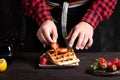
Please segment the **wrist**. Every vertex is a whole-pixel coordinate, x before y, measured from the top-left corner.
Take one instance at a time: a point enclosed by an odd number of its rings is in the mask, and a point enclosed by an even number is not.
[[[50,18],[46,20],[40,25],[43,26],[47,24],[52,24],[50,23],[54,24],[55,20],[52,18]]]
[[[94,30],[94,27],[89,23],[85,21],[80,21],[82,22],[89,26]]]
[[[57,22],[54,18],[50,18],[45,21],[50,21]]]

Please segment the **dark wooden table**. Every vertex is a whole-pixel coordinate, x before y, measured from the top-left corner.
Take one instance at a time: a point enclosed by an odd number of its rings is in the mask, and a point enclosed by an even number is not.
[[[0,80],[119,80],[120,78],[120,76],[97,76],[86,73],[86,71],[95,60],[96,58],[100,57],[104,57],[108,59],[112,59],[112,58],[116,57],[120,58],[120,52],[107,52],[91,53],[77,53],[77,55],[81,61],[80,60],[80,65],[78,67],[70,68],[62,68],[54,69],[56,68],[48,69],[42,69],[38,67],[38,61],[40,54],[41,53],[26,53],[20,52],[18,53],[16,52],[13,57],[13,60],[11,64],[10,64],[5,72],[0,73]]]

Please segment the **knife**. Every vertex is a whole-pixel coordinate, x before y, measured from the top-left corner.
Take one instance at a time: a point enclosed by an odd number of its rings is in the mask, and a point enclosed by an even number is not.
[[[68,2],[64,2],[63,5],[62,10],[61,23],[62,34],[65,41],[67,48],[70,50],[73,48],[69,46],[69,41],[67,40],[65,40],[65,37],[67,37],[67,27],[66,29],[67,23],[67,16],[69,5],[69,3]]]

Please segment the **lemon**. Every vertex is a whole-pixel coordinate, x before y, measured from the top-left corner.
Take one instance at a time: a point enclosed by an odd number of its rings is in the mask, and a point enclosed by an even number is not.
[[[3,58],[1,58],[0,61],[0,72],[2,72],[6,70],[7,68],[7,63],[5,59]]]

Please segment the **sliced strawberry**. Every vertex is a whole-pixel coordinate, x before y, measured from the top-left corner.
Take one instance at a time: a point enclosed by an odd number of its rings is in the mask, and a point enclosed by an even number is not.
[[[66,48],[60,48],[59,52],[62,54],[64,54],[68,52],[68,49]]]
[[[57,43],[52,43],[51,45],[51,49],[52,47],[55,51],[59,48],[59,44]]]
[[[46,65],[48,61],[46,57],[41,57],[40,60],[40,64],[42,65]]]

